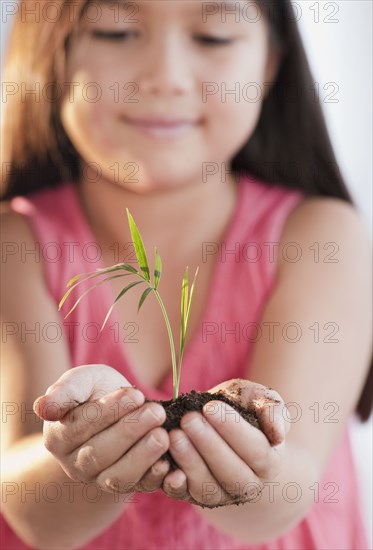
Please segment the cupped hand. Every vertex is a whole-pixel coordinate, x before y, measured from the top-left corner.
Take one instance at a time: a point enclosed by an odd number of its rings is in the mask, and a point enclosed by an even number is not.
[[[254,409],[261,429],[256,428],[243,419],[234,408],[221,401],[211,401],[204,406],[202,413],[192,411],[181,419],[181,428],[170,432],[170,451],[179,468],[167,474],[163,483],[163,489],[168,496],[210,508],[252,501],[259,498],[265,481],[270,481],[277,477],[281,470],[286,435],[290,428],[290,423],[285,421],[285,403],[277,392],[259,384],[244,379],[233,379],[212,388],[209,392],[214,393],[223,390],[229,399],[242,406]]]
[[[169,447],[168,433],[161,426],[165,419],[165,412],[162,406],[153,402],[145,403],[145,396],[130,384],[118,371],[106,365],[85,365],[68,370],[52,385],[48,388],[45,395],[38,398],[34,403],[34,411],[41,418],[45,420],[43,429],[44,445],[52,453],[68,476],[73,480],[88,483],[95,483],[105,492],[131,493],[135,491],[151,492],[160,488],[169,468],[169,463],[164,460],[159,460]]]

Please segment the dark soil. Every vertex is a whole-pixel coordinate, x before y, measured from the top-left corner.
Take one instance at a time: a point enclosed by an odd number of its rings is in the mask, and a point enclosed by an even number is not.
[[[257,428],[260,429],[255,409],[242,407],[227,397],[223,391],[219,391],[213,394],[208,392],[198,392],[193,390],[189,393],[180,394],[176,400],[155,401],[164,407],[166,412],[166,419],[162,427],[169,431],[175,428],[180,428],[180,422],[182,417],[189,411],[202,411],[203,406],[210,401],[220,400],[226,403],[236,410],[242,417],[245,420]],[[168,451],[161,457],[169,461],[172,470],[177,469],[177,465]]]

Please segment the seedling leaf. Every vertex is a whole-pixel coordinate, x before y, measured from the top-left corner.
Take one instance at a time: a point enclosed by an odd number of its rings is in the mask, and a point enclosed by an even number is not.
[[[154,288],[157,289],[158,287],[162,271],[162,263],[161,258],[158,252],[156,246],[155,249],[155,255],[154,274]]]
[[[71,287],[65,294],[62,298],[57,309],[60,310],[62,306],[73,289],[80,284],[88,280],[101,275],[122,269],[129,270],[125,268],[125,264],[118,264],[109,268],[98,269],[94,272],[86,273],[79,274],[74,277],[67,283],[66,287]],[[79,281],[72,286],[71,284],[79,278],[84,276],[84,278]]]
[[[182,282],[181,301],[181,333],[183,337],[185,336],[186,328],[186,320],[188,305],[188,295],[189,291],[188,274],[188,267],[186,267],[186,268]]]
[[[138,313],[140,309],[145,300],[149,294],[149,293],[154,289],[150,287],[146,289],[145,290],[142,294],[138,305],[138,309],[137,311]]]
[[[108,268],[97,268],[95,271],[86,273],[82,273],[75,276],[71,279],[69,281],[66,285],[66,287],[68,287],[72,285],[75,281],[83,277],[86,279],[94,277],[107,272],[122,269],[122,268],[125,264],[120,263],[122,264],[116,264]]]
[[[197,267],[193,281],[191,287],[189,294],[189,288],[188,267],[187,267],[184,275],[182,283],[181,304],[181,323],[180,338],[179,353],[177,375],[177,391],[180,383],[181,371],[182,363],[185,345],[185,341],[187,328],[192,300],[194,292],[194,287],[199,268]],[[188,293],[189,295],[189,301],[188,298]]]
[[[144,281],[136,281],[131,283],[121,290],[121,291],[118,295],[109,309],[108,313],[107,314],[101,327],[100,331],[101,333],[103,329],[114,307],[120,298],[129,290],[135,286],[144,283]]]
[[[149,283],[150,279],[150,275],[148,263],[145,248],[141,236],[134,220],[127,207],[126,210],[131,233],[132,239],[134,245],[136,256],[139,264],[140,270],[144,273],[144,277]]]
[[[123,269],[124,269],[130,272],[135,274],[139,274],[138,270],[129,264],[123,264]]]
[[[121,277],[127,276],[130,274],[122,274],[120,275],[116,275],[105,278],[100,281],[85,291],[83,293],[75,303],[74,305],[67,314],[64,318],[65,319],[68,317],[77,306],[85,295],[86,295],[91,291],[101,284],[109,280]],[[71,288],[69,292],[72,290]]]
[[[193,281],[191,287],[190,293],[188,306],[187,310],[186,321],[186,326],[187,324],[189,319],[189,315],[194,291],[195,284],[199,269],[199,267],[197,267],[195,273]]]

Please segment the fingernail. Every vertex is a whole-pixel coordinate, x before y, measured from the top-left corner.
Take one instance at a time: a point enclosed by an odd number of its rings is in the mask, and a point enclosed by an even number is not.
[[[172,447],[178,451],[181,452],[187,449],[188,447],[188,442],[187,438],[183,435],[180,434],[177,438],[173,439],[172,443]]]
[[[137,389],[133,389],[131,393],[133,396],[134,401],[139,405],[143,404],[145,400],[145,396],[144,395],[141,391]]]
[[[220,401],[210,401],[204,405],[202,411],[205,416],[210,418],[217,419],[222,419],[223,415],[223,403]]]
[[[152,434],[148,437],[147,442],[147,444],[151,449],[156,450],[157,450],[164,447],[163,443],[159,440]]]
[[[164,418],[164,414],[163,409],[158,409],[158,407],[153,409],[152,407],[147,407],[142,414],[142,418],[147,422],[152,422],[156,421],[158,422],[163,420]]]
[[[174,490],[177,490],[181,488],[183,484],[182,480],[178,479],[176,479],[170,483],[170,487]]]
[[[184,479],[182,476],[181,471],[178,476],[173,478],[171,482],[170,481],[170,486],[173,490],[177,490],[181,488],[182,487],[184,483]]]
[[[166,474],[169,468],[169,462],[164,461],[162,462],[158,462],[152,466],[151,471],[152,474],[156,476],[163,475],[161,474]]]
[[[36,414],[36,406],[39,406],[40,408],[40,404],[41,400],[45,398],[46,396],[47,395],[43,395],[41,396],[36,399],[35,400],[33,404],[33,410]]]
[[[198,416],[193,416],[184,423],[183,424],[183,429],[192,434],[197,434],[203,431],[205,427],[205,425],[201,418]]]

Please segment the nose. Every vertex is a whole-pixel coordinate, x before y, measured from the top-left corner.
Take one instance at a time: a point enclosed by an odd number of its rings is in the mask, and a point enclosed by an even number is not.
[[[175,33],[163,33],[153,40],[149,41],[148,47],[145,53],[145,59],[143,67],[140,71],[139,87],[143,93],[155,95],[183,95],[192,90],[193,86],[193,77],[192,72],[188,58],[187,48],[182,44],[182,38]]]

